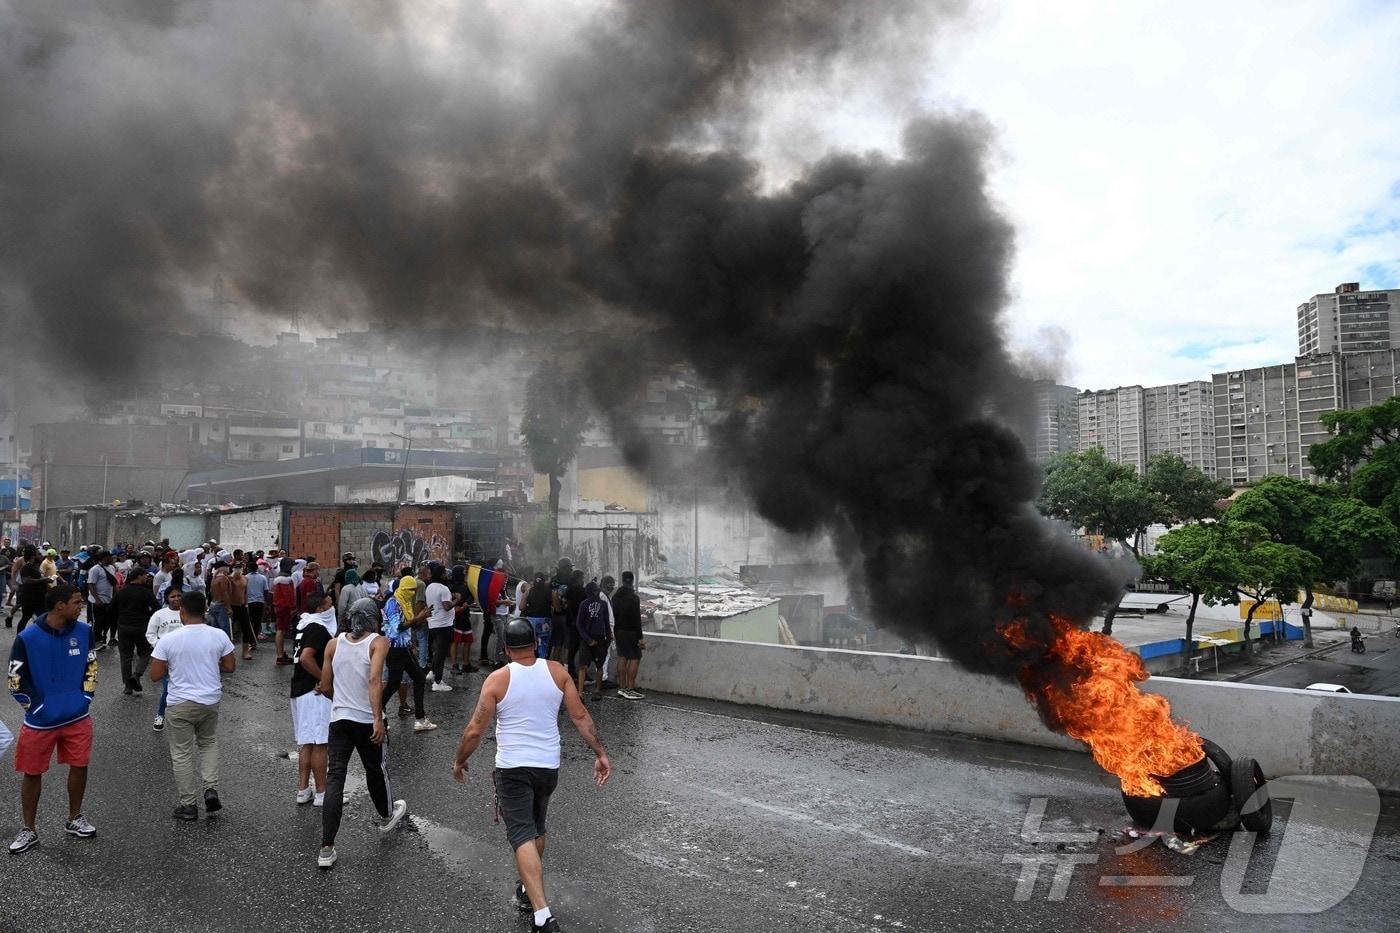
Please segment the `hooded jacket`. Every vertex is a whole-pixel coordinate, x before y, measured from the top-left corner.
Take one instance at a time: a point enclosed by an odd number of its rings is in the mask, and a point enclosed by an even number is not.
[[[96,686],[97,668],[96,652],[92,649],[91,628],[87,623],[76,620],[60,631],[48,625],[48,613],[43,613],[17,635],[11,649],[6,687],[24,709],[24,724],[31,729],[44,730],[55,729],[87,718]]]

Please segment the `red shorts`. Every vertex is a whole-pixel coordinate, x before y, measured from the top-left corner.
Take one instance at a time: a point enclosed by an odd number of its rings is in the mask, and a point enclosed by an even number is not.
[[[457,644],[465,643],[470,645],[474,640],[474,633],[469,630],[460,630],[454,629],[453,634],[453,642]]]
[[[275,617],[275,629],[280,632],[289,633],[293,631],[293,618],[294,610],[289,607],[274,607]]]
[[[15,770],[26,775],[41,775],[49,769],[55,746],[58,751],[58,762],[63,765],[86,767],[89,762],[93,740],[93,723],[89,716],[81,720],[58,728],[43,730],[22,726],[15,750]]]

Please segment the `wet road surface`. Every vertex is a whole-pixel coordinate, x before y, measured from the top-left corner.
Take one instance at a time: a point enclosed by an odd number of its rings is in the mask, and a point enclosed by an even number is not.
[[[639,704],[611,697],[591,705],[614,763],[614,780],[601,791],[590,782],[591,755],[565,721],[565,764],[552,808],[547,868],[551,903],[565,930],[628,933],[762,931],[1081,930],[1393,930],[1400,889],[1400,805],[1386,798],[1361,880],[1341,904],[1320,915],[1260,916],[1234,911],[1221,893],[1229,839],[1218,840],[1187,857],[1159,846],[1120,856],[1111,837],[1127,824],[1115,785],[1083,756],[653,695]],[[156,696],[122,697],[113,652],[102,654],[102,682],[95,708],[97,738],[85,812],[100,831],[91,841],[64,835],[63,768],[50,771],[39,813],[40,848],[0,861],[0,932],[111,931],[383,930],[526,931],[530,925],[507,904],[514,878],[502,826],[492,824],[491,740],[476,754],[466,788],[452,783],[448,765],[483,674],[456,678],[457,692],[428,694],[429,713],[443,728],[416,736],[395,719],[390,764],[394,795],[407,799],[412,819],[388,836],[378,833],[357,762],[352,762],[336,869],[318,871],[319,810],[296,806],[286,668],[275,668],[268,650],[227,679],[220,724],[224,813],[189,825],[170,819],[175,796],[164,735],[150,731]],[[1259,842],[1245,876],[1245,893],[1264,890],[1286,824],[1287,806],[1279,806],[1274,834]],[[1286,881],[1323,892],[1345,888],[1330,849],[1319,843],[1316,870]],[[6,842],[18,828],[18,782],[10,753],[0,776],[0,794],[10,801]],[[1023,836],[1028,810],[1044,807],[1040,833],[1089,833],[1093,841],[1034,841]],[[1168,887],[1101,882],[1104,876],[1183,876]],[[1050,860],[1017,901],[1024,861]],[[17,728],[19,708],[9,704],[0,716]],[[1063,891],[1054,890],[1056,864],[1062,866]]]

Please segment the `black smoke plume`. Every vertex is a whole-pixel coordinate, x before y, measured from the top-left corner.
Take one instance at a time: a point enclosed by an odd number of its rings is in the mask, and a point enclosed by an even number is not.
[[[1050,531],[1029,507],[1039,480],[1020,443],[1002,424],[1020,383],[998,332],[1013,232],[985,194],[989,132],[975,117],[924,117],[909,123],[900,155],[827,154],[781,186],[768,184],[751,152],[756,94],[776,84],[819,83],[843,68],[913,69],[957,4],[855,0],[636,0],[546,15],[556,5],[288,0],[275,3],[11,0],[0,13],[0,301],[32,353],[74,375],[112,381],[151,363],[152,332],[180,321],[195,289],[220,273],[244,303],[268,312],[402,327],[493,319],[541,329],[590,320],[652,355],[686,360],[728,399],[757,399],[721,428],[721,452],[766,517],[788,531],[833,533],[875,618],[916,642],[935,642],[966,666],[1009,675],[1025,660],[991,648],[1014,594],[1035,633],[1051,611],[1083,622],[1117,589],[1102,563]],[[630,389],[625,355],[587,365],[600,404],[618,414]]]

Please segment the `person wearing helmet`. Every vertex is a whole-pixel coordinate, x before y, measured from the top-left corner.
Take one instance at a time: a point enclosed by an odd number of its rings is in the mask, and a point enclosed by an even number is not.
[[[503,638],[509,663],[488,676],[482,686],[477,707],[463,733],[453,764],[453,779],[465,783],[468,760],[481,743],[488,727],[494,723],[497,750],[493,775],[498,808],[514,853],[519,880],[511,902],[521,911],[533,913],[532,929],[557,933],[561,929],[547,902],[543,874],[547,811],[550,797],[557,786],[561,759],[558,713],[563,704],[577,730],[595,754],[594,779],[600,788],[609,780],[611,766],[594,724],[563,664],[537,657],[536,629],[526,618],[513,618],[504,626]]]

